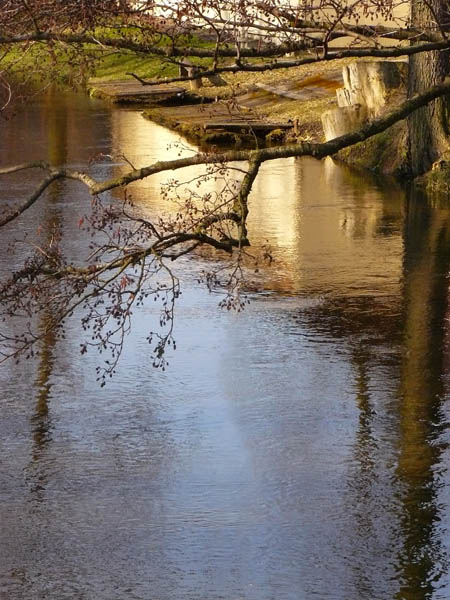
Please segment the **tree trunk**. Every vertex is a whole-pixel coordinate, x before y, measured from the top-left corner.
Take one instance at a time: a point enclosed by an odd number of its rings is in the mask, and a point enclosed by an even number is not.
[[[434,101],[426,107],[420,109],[411,115],[408,122],[411,168],[413,175],[421,174],[430,169],[431,165],[449,149],[449,102],[447,98],[442,98]],[[438,52],[420,53],[410,57],[408,85],[408,97],[421,92],[432,86],[443,82],[449,71],[449,52]],[[431,33],[438,34],[440,29],[436,23],[445,23],[448,18],[448,0],[411,0],[411,18],[413,26]]]

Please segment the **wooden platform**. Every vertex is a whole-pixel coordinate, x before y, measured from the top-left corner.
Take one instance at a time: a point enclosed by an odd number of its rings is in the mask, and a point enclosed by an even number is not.
[[[178,99],[182,99],[186,92],[186,88],[167,85],[149,86],[144,86],[137,81],[129,80],[124,81],[104,82],[89,82],[88,88],[89,94],[93,97],[101,98],[115,104],[126,104],[135,103],[151,105],[166,101]]]
[[[217,121],[206,122],[203,126],[205,130],[224,130],[236,132],[252,131],[266,134],[276,129],[289,129],[293,127],[292,123],[282,123],[248,119],[242,119],[236,118],[235,120]]]
[[[292,124],[285,123],[275,123],[266,120],[252,111],[241,107],[231,107],[229,103],[220,101],[208,104],[186,105],[174,107],[165,107],[151,112],[174,125],[199,126],[205,129],[227,129],[231,127],[235,130],[242,128],[246,129],[253,128],[268,131],[280,128],[284,129],[292,127]]]
[[[218,102],[201,105],[188,105],[173,107],[162,107],[143,112],[145,117],[181,133],[194,141],[208,141],[208,135],[213,132],[220,132],[255,136],[262,137],[275,130],[287,130],[293,127],[292,123],[268,121],[250,110],[236,106],[232,107],[225,102]],[[229,138],[223,136],[223,143],[229,143]],[[215,136],[214,141],[220,141],[219,137]]]

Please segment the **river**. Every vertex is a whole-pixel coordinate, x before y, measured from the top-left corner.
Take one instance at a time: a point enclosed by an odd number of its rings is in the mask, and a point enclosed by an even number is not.
[[[441,600],[450,598],[448,567],[450,546],[449,405],[450,348],[448,278],[450,262],[450,208],[396,184],[359,175],[329,161],[294,159],[265,164],[250,198],[249,236],[256,247],[270,243],[275,261],[259,273],[259,288],[242,314],[218,309],[219,295],[209,293],[196,281],[207,257],[183,258],[178,267],[183,289],[175,318],[176,351],[169,351],[169,368],[164,372],[152,368],[144,333],[155,312],[149,305],[138,311],[115,377],[102,389],[96,381],[97,354],[79,355],[83,333],[76,317],[70,320],[64,341],[46,336],[37,359],[0,365],[1,406],[0,431],[0,598],[7,600],[220,600]],[[124,168],[104,156],[123,154],[137,167],[177,153],[174,134],[143,119],[137,110],[114,110],[88,98],[52,93],[33,102],[21,116],[1,124],[0,165],[45,158],[83,169],[97,155],[90,172],[101,179]],[[82,253],[85,243],[76,222],[91,202],[82,186],[71,182],[57,184],[18,224],[33,234],[38,223],[63,230],[67,252]],[[159,193],[160,178],[134,184],[132,194],[141,210],[154,214],[165,208]],[[10,200],[22,199],[39,174],[23,173],[0,179],[0,196]],[[26,247],[20,244],[10,256],[5,249],[17,234],[11,225],[2,231],[0,273],[23,260]]]

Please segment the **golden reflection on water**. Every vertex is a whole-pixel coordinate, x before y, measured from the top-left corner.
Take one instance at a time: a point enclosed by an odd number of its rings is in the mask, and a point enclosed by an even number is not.
[[[264,288],[290,293],[304,291],[336,295],[373,292],[381,294],[398,293],[402,266],[402,232],[398,222],[402,219],[404,192],[392,183],[388,200],[383,194],[383,189],[376,190],[370,180],[366,182],[348,170],[336,166],[331,159],[321,162],[306,158],[272,161],[263,165],[250,196],[249,236],[253,249],[257,251],[267,244],[272,248],[275,260],[272,267],[264,271]],[[147,121],[137,111],[113,111],[111,117],[112,142],[116,157],[122,154],[136,167],[147,165],[163,157],[167,159],[189,154],[195,149],[183,142],[184,148],[173,146],[174,134]],[[189,180],[203,173],[203,167],[198,166],[168,174],[162,173],[130,186],[130,193],[140,208],[153,216],[162,211],[172,215],[178,210],[178,206],[160,198],[160,187],[170,178]],[[221,183],[209,181],[203,190],[220,191]]]

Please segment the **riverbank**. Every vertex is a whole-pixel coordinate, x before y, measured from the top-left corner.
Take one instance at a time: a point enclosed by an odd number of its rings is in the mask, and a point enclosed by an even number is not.
[[[182,99],[180,104],[196,104],[220,103],[221,112],[233,114],[237,111],[246,114],[246,119],[252,114],[252,120],[267,124],[273,123],[281,126],[266,129],[277,142],[283,141],[287,133],[291,142],[295,138],[323,141],[323,130],[321,122],[321,113],[336,105],[335,90],[342,85],[342,68],[354,59],[343,59],[326,63],[311,64],[289,69],[282,69],[260,73],[251,73],[225,74],[221,75],[226,85],[216,86],[206,79],[202,79],[202,86],[192,92],[188,90],[189,82],[185,82],[189,99],[184,103]],[[182,107],[183,112],[197,114],[191,116],[193,120],[192,127],[188,126],[187,119],[179,119],[173,108],[158,107],[157,111],[152,108],[145,110],[145,116],[161,124],[178,131],[193,141],[199,141],[198,122],[201,118],[201,109],[193,110]],[[101,96],[104,84],[112,81],[107,77],[100,76],[90,79],[89,86],[94,94]],[[136,83],[130,72],[116,71],[117,79],[124,82]],[[139,74],[143,79],[150,80],[152,76]],[[229,136],[222,136],[224,140],[230,140]],[[206,121],[208,115],[205,110],[204,115]],[[178,82],[176,86],[184,85]],[[216,142],[220,138],[215,136]],[[160,78],[163,85],[164,79]]]
[[[261,73],[242,73],[234,75],[224,75],[222,85],[216,86],[204,77],[202,85],[193,91],[189,90],[189,82],[185,83],[184,93],[180,83],[176,85],[165,84],[161,78],[161,86],[140,85],[130,73],[122,73],[122,78],[116,82],[99,78],[91,79],[88,84],[89,94],[116,103],[139,103],[150,106],[143,111],[145,117],[178,132],[193,143],[251,147],[257,145],[290,142],[307,139],[315,141],[323,141],[323,130],[320,115],[326,110],[336,105],[336,90],[343,85],[342,68],[351,61],[347,59],[329,63],[324,63]],[[158,94],[158,89],[166,95]]]

